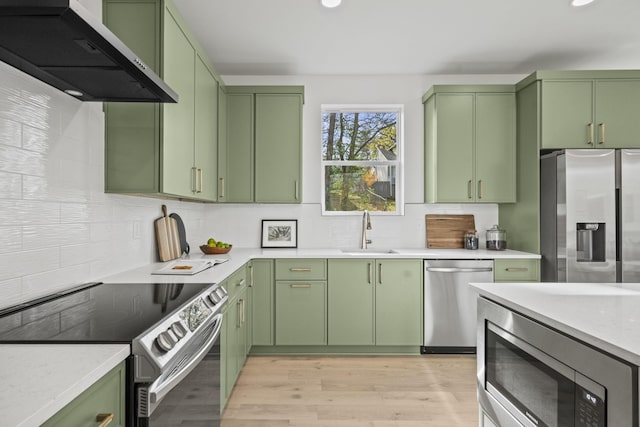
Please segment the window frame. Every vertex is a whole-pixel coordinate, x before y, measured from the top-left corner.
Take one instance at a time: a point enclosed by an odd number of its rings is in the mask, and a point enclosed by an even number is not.
[[[395,204],[396,210],[392,212],[370,211],[370,215],[383,216],[404,216],[404,104],[321,104],[320,113],[320,142],[319,146],[320,160],[321,216],[361,216],[364,211],[327,211],[326,206],[326,195],[325,166],[355,166],[359,167],[374,166],[395,166],[396,170]],[[322,139],[323,135],[322,124],[323,114],[333,112],[337,113],[388,112],[397,112],[396,133],[396,161],[359,160],[324,160]]]

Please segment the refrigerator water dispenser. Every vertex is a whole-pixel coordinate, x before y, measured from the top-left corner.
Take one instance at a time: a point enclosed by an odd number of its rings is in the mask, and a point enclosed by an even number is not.
[[[606,223],[584,223],[580,222],[576,224],[576,239],[576,250],[577,262],[606,262],[606,249],[605,251],[606,236],[605,231],[606,227]]]

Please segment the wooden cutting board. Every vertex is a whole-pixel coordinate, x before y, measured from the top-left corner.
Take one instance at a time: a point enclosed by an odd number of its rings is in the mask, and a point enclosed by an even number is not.
[[[425,215],[426,225],[426,248],[464,248],[464,233],[469,230],[475,230],[475,221],[473,215],[455,215],[430,214]]]
[[[166,205],[162,205],[163,216],[154,221],[159,258],[163,262],[179,258],[181,255],[181,249],[178,232],[177,223],[175,219],[168,216],[167,213]]]

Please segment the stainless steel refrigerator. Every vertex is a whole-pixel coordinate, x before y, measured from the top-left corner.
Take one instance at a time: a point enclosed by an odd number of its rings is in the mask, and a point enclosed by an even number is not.
[[[553,152],[541,156],[541,229],[542,281],[553,282],[640,282],[640,150],[624,149],[616,150],[594,149],[578,149]]]

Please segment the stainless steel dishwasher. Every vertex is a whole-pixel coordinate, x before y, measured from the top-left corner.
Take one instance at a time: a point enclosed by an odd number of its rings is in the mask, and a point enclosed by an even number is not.
[[[493,260],[424,260],[425,271],[424,278],[424,342],[421,350],[421,354],[440,353],[476,353],[477,295],[469,286],[469,282],[493,282]]]

